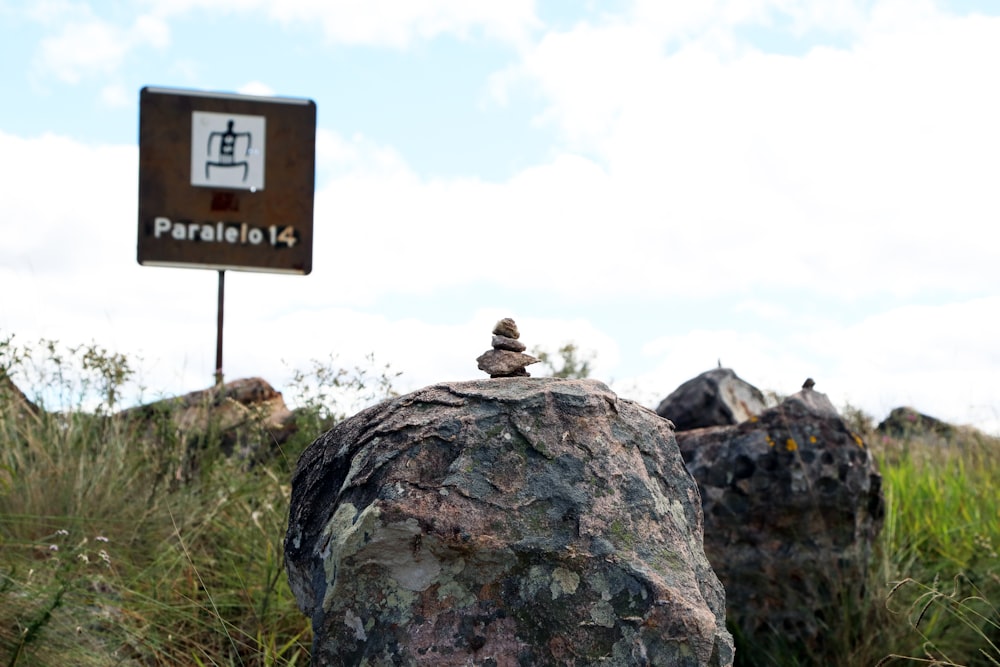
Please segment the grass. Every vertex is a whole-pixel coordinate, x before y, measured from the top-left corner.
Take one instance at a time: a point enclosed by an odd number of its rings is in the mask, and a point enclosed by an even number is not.
[[[118,413],[116,403],[134,374],[126,360],[94,346],[65,351],[50,343],[30,351],[16,346],[0,339],[0,666],[308,665],[311,638],[308,619],[299,612],[286,582],[282,552],[292,467],[301,449],[342,413],[333,410],[333,394],[376,398],[392,391],[386,374],[345,373],[320,364],[297,377],[302,393],[312,397],[298,437],[253,466],[219,454],[218,432],[187,439],[164,419],[151,424]],[[999,666],[1000,524],[997,485],[1000,475],[1000,441],[966,430],[946,442],[922,439],[918,433],[886,439],[870,430],[863,436],[880,461],[888,508],[872,564],[866,604],[829,621],[841,665],[917,664]],[[824,664],[771,647],[757,646],[758,665]],[[45,409],[32,410],[3,384],[7,372]],[[191,466],[192,448],[198,446],[197,465]],[[263,429],[256,436],[265,443],[270,435]]]
[[[1000,557],[1000,493],[1000,440],[969,429],[957,429],[949,440],[914,432],[888,438],[872,428],[870,418],[859,421],[857,411],[844,410],[879,462],[886,502],[885,523],[875,543],[866,585],[867,597],[858,604],[838,596],[835,574],[826,583],[834,599],[840,598],[842,614],[828,621],[822,655],[809,653],[802,646],[776,633],[771,637],[738,638],[737,666],[831,665],[855,666],[914,665],[1000,667]]]
[[[334,371],[322,363],[297,378],[308,404],[296,414],[301,432],[263,461],[248,462],[221,456],[220,434],[210,426],[204,433],[179,433],[165,412],[152,417],[115,411],[115,400],[133,374],[126,361],[93,345],[66,351],[46,342],[33,350],[15,348],[9,339],[0,342],[0,667],[61,665],[307,665],[311,638],[308,620],[297,608],[285,576],[282,545],[287,520],[291,473],[300,451],[336,418],[334,393],[370,399],[390,391],[386,372]],[[17,377],[20,387],[40,388],[31,399],[40,403],[38,410],[18,397],[7,376]],[[271,437],[262,427],[252,435],[265,444]],[[47,411],[49,401],[61,409]]]
[[[902,630],[888,654],[891,661],[905,661],[904,654],[915,664],[1000,666],[1000,556],[1000,492],[1000,440],[966,429],[946,442],[913,434],[899,438],[873,436],[873,444],[881,462],[888,508],[880,545],[882,554],[873,573],[873,583],[884,591],[890,622]]]
[[[281,546],[287,512],[289,468],[280,460],[247,471],[237,460],[219,459],[202,469],[196,478],[177,483],[172,452],[135,439],[129,424],[118,420],[47,415],[12,426],[9,416],[3,417],[2,465],[8,476],[0,501],[0,665],[179,665],[290,665],[307,663],[308,631],[286,585]]]

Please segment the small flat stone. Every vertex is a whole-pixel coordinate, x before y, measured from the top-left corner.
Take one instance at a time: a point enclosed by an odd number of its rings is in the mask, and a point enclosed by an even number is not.
[[[516,352],[523,352],[526,348],[525,344],[513,338],[507,337],[508,336],[494,334],[492,338],[492,347],[497,350],[506,350]]]
[[[496,323],[492,332],[493,334],[515,339],[519,338],[519,331],[516,324],[512,318],[503,318]]]
[[[512,351],[491,349],[477,358],[478,368],[493,377],[527,377],[525,367],[541,360],[532,356]]]
[[[523,367],[517,371],[508,374],[500,375],[490,375],[491,379],[497,378],[510,377],[530,377],[530,373],[528,373]]]

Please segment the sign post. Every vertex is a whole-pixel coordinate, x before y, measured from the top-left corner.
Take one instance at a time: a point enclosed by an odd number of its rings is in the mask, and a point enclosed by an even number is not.
[[[217,322],[216,358],[215,375],[215,383],[219,385],[223,384],[223,331],[225,270],[219,269],[218,274]]]
[[[312,267],[313,205],[315,170],[316,103],[308,99],[264,97],[163,88],[145,87],[140,92],[139,157],[139,199],[137,259],[140,265],[214,269],[219,273],[216,361],[216,383],[222,382],[222,337],[225,270],[241,270],[309,275]]]

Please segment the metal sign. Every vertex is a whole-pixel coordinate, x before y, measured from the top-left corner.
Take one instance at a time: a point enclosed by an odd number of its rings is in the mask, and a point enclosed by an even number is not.
[[[140,92],[138,262],[144,265],[279,272],[309,274],[312,260],[316,106],[312,100],[262,97],[147,87]]]

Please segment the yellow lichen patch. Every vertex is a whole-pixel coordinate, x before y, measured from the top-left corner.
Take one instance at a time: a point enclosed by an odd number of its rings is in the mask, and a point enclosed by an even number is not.
[[[863,449],[864,445],[863,441],[859,435],[853,433],[851,434],[855,442],[859,447]]]
[[[758,417],[755,415],[751,415],[749,418],[749,422],[754,423],[755,423],[758,421]]]
[[[770,435],[766,436],[766,441],[769,447],[774,447],[774,442],[770,436],[768,436]]]
[[[817,438],[815,436],[811,435],[809,438],[809,442],[812,444],[814,444],[817,442]]]
[[[790,452],[796,451],[798,448],[797,442],[792,438],[788,438],[785,444],[786,450]]]

